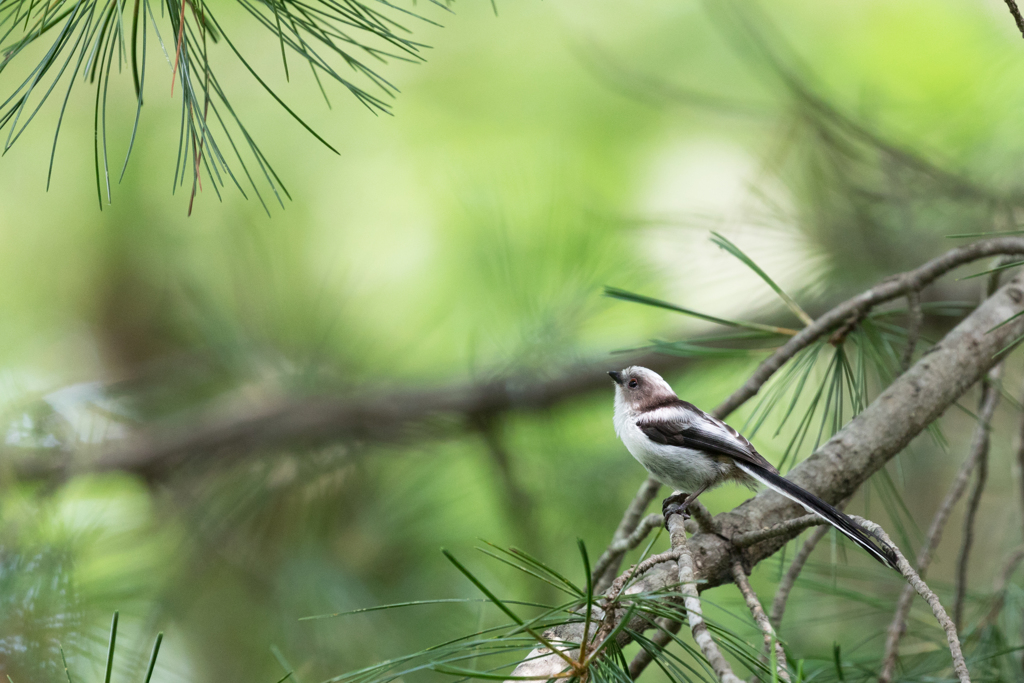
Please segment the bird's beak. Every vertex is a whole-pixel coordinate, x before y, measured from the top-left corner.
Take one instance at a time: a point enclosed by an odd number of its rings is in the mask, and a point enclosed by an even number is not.
[[[617,384],[622,385],[622,377],[620,371],[609,371],[608,374]]]

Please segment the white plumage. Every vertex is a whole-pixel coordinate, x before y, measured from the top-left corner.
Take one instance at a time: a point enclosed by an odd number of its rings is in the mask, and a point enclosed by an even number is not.
[[[881,562],[896,569],[896,556],[892,549],[872,536],[850,518],[813,494],[785,478],[742,435],[722,421],[679,399],[663,378],[649,369],[635,366],[610,373],[616,384],[614,420],[615,431],[633,457],[657,480],[673,488],[676,493],[665,500],[662,510],[667,516],[682,511],[705,490],[729,479],[752,487],[758,481],[828,522]]]

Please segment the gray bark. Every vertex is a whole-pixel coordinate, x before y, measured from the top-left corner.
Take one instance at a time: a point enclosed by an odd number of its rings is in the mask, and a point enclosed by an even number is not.
[[[859,415],[805,461],[791,471],[788,478],[832,504],[847,497],[902,449],[981,378],[996,361],[995,354],[1024,332],[1024,316],[991,332],[992,328],[1024,309],[1024,289],[1019,275],[983,303],[903,375],[898,378]],[[803,509],[773,491],[764,491],[734,510],[718,516],[725,537],[774,525],[804,514]],[[731,545],[718,536],[698,534],[692,542],[706,588],[730,581],[729,560]],[[744,558],[750,566],[770,556],[790,539],[781,535],[744,549]]]
[[[1024,333],[1024,316],[995,330],[991,329],[1024,310],[1024,288],[1020,276],[1006,284],[949,332],[941,342],[889,386],[867,408],[788,475],[791,480],[832,504],[848,497],[978,381],[997,360],[995,354]],[[690,541],[701,591],[731,581],[732,560],[739,554],[746,566],[752,566],[776,552],[799,531],[771,537],[740,550],[724,539],[772,526],[803,515],[805,510],[777,493],[766,490],[732,510],[715,517],[723,536],[699,532]],[[552,639],[572,640],[572,634],[554,628]],[[665,583],[655,588],[663,589],[669,586],[674,572],[662,572]],[[529,675],[544,675],[533,661]],[[657,583],[645,577],[645,590]],[[513,675],[525,675],[522,664]]]

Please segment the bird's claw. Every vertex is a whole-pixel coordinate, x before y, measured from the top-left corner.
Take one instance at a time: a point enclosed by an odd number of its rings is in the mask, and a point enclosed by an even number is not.
[[[666,530],[668,530],[668,521],[671,516],[677,514],[682,516],[685,520],[690,519],[691,516],[687,509],[689,504],[687,493],[676,493],[664,499],[662,509]]]

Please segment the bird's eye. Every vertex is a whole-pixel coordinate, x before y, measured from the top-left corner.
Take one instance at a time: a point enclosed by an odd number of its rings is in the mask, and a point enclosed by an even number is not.
[[[628,382],[628,386],[631,388],[636,388],[638,385],[638,381],[634,378]]]

